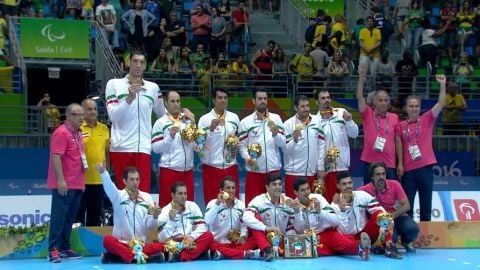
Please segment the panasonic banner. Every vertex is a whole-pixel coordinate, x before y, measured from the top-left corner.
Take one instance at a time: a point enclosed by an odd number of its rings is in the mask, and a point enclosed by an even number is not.
[[[24,57],[41,58],[85,59],[89,58],[89,21],[71,20],[41,19],[28,18],[20,18],[21,46],[22,52]]]

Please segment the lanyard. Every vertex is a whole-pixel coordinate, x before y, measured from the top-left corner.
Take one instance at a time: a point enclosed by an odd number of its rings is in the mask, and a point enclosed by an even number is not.
[[[380,115],[376,113],[375,114],[375,122],[376,132],[378,136],[380,133],[380,119],[379,121]],[[388,111],[386,114],[386,121],[385,138],[386,138],[389,132],[390,124],[389,125]]]
[[[420,120],[417,120],[416,124],[414,140],[414,144],[416,145],[418,141],[419,137],[419,126]],[[411,145],[410,140],[410,134],[408,124],[408,120],[407,120],[405,125],[406,131],[406,137],[408,145]]]
[[[78,149],[80,150],[81,154],[84,154],[85,151],[84,150],[83,144],[80,143],[82,139],[82,136],[80,130],[75,130],[71,124],[66,121],[65,123],[66,127],[70,132]]]

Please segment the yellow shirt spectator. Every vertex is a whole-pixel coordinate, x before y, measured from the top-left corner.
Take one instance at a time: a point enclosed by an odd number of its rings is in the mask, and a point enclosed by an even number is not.
[[[1,18],[0,19],[0,49],[4,49],[4,38],[5,34],[7,31],[7,24],[5,19]]]
[[[371,30],[367,28],[365,28],[360,31],[359,38],[360,42],[367,48],[372,48],[376,45],[381,42],[381,33],[379,29],[375,28]],[[374,50],[368,54],[361,46],[360,53],[361,56],[371,55],[370,56],[378,60],[380,57],[380,47],[378,47]]]
[[[316,69],[317,65],[313,57],[304,55],[305,54],[296,54],[294,58],[291,63],[295,68],[299,76],[299,80],[311,80],[314,73],[316,73]]]
[[[315,32],[312,44],[313,47],[315,48],[317,42],[321,42],[324,37],[325,34],[326,36],[327,26],[327,25],[323,23],[321,24],[320,24],[315,28]]]
[[[110,136],[108,127],[104,124],[97,121],[96,127],[90,128],[86,122],[81,125],[82,134],[85,147],[85,152],[89,168],[86,172],[85,178],[85,184],[90,185],[101,185],[102,183],[100,175],[95,169],[97,164],[101,162],[105,162],[106,158],[106,152],[109,148],[109,144]]]

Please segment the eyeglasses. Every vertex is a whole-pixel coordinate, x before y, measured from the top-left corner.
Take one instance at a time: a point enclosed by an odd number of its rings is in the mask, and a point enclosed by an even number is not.
[[[81,116],[79,117],[84,117],[85,115],[85,113],[68,113],[72,116],[78,117]]]

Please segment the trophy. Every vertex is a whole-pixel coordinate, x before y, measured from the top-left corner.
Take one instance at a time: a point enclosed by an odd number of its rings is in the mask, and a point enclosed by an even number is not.
[[[334,168],[336,165],[336,160],[340,155],[340,150],[334,145],[328,149],[325,158],[326,166],[329,170],[332,166]]]
[[[198,128],[196,128],[195,139],[195,141],[197,145],[196,150],[197,148],[200,157],[204,157],[204,151],[206,140],[206,136],[207,136],[206,132],[202,129]]]
[[[186,126],[186,128],[181,131],[181,135],[182,139],[189,143],[195,142],[197,133],[196,130],[196,128],[191,124],[190,124]]]
[[[238,243],[238,242],[240,238],[240,231],[237,229],[230,229],[227,236],[228,240],[232,243]]]
[[[267,238],[273,248],[273,254],[274,258],[279,258],[280,256],[281,249],[280,248],[281,235],[276,234],[276,233],[272,231],[268,233],[267,234]]]
[[[231,163],[234,158],[236,158],[231,154],[237,150],[240,143],[239,139],[234,133],[230,133],[232,134],[229,134],[225,141],[225,159],[226,163]]]
[[[262,148],[260,144],[259,143],[255,143],[253,144],[249,144],[247,148],[250,159],[252,159],[256,161],[259,156],[260,156],[262,152]],[[260,169],[259,168],[258,164],[255,164],[255,165],[253,169],[254,170],[256,171]]]
[[[318,179],[313,182],[313,193],[319,194],[323,195],[325,191],[325,189],[324,184],[322,179]]]

